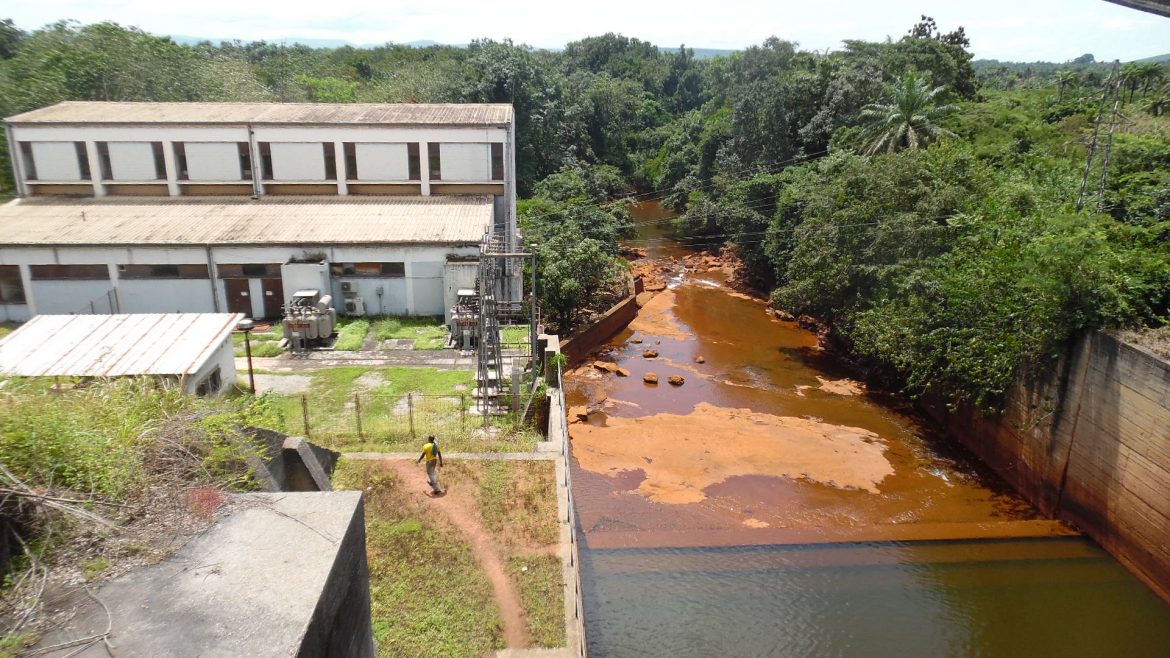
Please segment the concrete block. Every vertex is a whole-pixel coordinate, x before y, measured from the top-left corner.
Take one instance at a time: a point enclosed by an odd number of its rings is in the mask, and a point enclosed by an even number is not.
[[[363,503],[360,492],[265,493],[234,496],[214,526],[161,563],[126,574],[97,588],[92,598],[78,591],[76,613],[60,628],[46,635],[37,646],[46,647],[103,634],[109,628],[109,640],[118,656],[373,656]],[[106,646],[101,642],[74,645],[40,655],[107,656]]]

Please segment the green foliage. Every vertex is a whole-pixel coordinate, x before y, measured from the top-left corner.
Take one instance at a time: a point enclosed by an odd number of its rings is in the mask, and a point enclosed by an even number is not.
[[[926,80],[912,69],[904,75],[896,79],[889,89],[889,102],[885,104],[870,104],[861,109],[859,120],[862,124],[862,149],[865,153],[892,152],[897,150],[922,148],[944,136],[954,135],[937,124],[958,108],[953,105],[939,105],[936,100],[946,87],[930,88]]]
[[[183,394],[176,386],[161,386],[150,380],[124,379],[95,383],[57,393],[45,381],[12,379],[6,380],[3,395],[6,413],[0,416],[0,453],[6,466],[32,486],[54,486],[123,500],[141,492],[152,476],[151,455],[179,446],[199,460],[191,465],[193,479],[210,478],[218,484],[248,486],[249,475],[245,458],[257,448],[239,432],[242,426],[277,427],[281,422],[275,409],[264,399],[243,397],[200,398]]]

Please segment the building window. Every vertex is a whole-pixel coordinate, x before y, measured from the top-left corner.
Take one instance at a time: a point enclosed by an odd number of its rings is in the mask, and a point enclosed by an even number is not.
[[[409,180],[416,181],[421,179],[419,143],[408,143],[408,174]]]
[[[405,276],[404,262],[359,262],[355,263],[331,263],[331,272],[333,276],[346,277],[356,277],[399,278]]]
[[[77,141],[74,145],[78,161],[79,171],[81,180],[91,180],[91,173],[87,151],[85,142]]]
[[[331,181],[337,181],[337,165],[334,144],[329,142],[322,143],[324,159],[325,173],[325,179]]]
[[[108,144],[107,142],[97,142],[96,147],[98,152],[101,180],[112,180],[112,167]]]
[[[430,180],[441,181],[441,167],[440,144],[436,143],[428,143],[429,177]]]
[[[23,289],[23,285],[18,266],[14,265],[2,265],[0,268],[0,304],[22,304],[26,302],[25,294]]]
[[[167,172],[162,142],[151,142],[152,153],[154,160],[155,178],[159,180],[167,179]]]
[[[196,389],[195,393],[200,396],[213,394],[219,391],[222,385],[222,376],[220,368],[217,366],[204,380],[200,382]]]
[[[261,161],[262,175],[262,180],[269,181],[273,180],[273,165],[270,144],[269,142],[259,142],[259,148]]]
[[[19,148],[26,181],[37,181],[37,175],[34,157],[32,151],[32,144],[29,142],[19,142]]]
[[[209,279],[207,264],[185,264],[181,265],[167,264],[159,264],[151,265],[146,264],[142,265],[118,265],[120,279]]]
[[[503,143],[491,143],[491,175],[493,181],[500,181],[504,180],[504,172]]]
[[[278,278],[281,276],[280,271],[280,264],[220,264],[216,266],[219,278]]]
[[[109,271],[107,265],[102,264],[98,265],[30,265],[30,275],[33,280],[109,280]]]
[[[238,148],[240,168],[242,175],[242,180],[249,181],[253,180],[252,165],[252,160],[249,142],[238,142]]]
[[[173,142],[173,148],[177,171],[177,179],[181,181],[185,181],[189,180],[188,166],[187,161],[185,145],[183,142]]]
[[[346,180],[355,181],[359,179],[356,151],[356,144],[352,142],[345,142],[343,147],[345,162],[345,173]]]

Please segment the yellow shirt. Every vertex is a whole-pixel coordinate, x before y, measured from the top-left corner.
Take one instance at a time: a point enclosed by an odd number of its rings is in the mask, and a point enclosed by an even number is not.
[[[427,442],[423,447],[423,452],[428,462],[437,460],[435,444],[431,442]]]

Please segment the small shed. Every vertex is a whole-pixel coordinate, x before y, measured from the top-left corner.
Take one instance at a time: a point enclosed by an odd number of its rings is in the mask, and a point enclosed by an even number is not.
[[[236,371],[231,333],[244,314],[237,313],[167,313],[161,314],[65,315],[37,315],[0,341],[0,375],[31,377],[84,377],[107,378],[134,376],[153,376],[174,380],[188,393],[215,395],[236,381]]]

